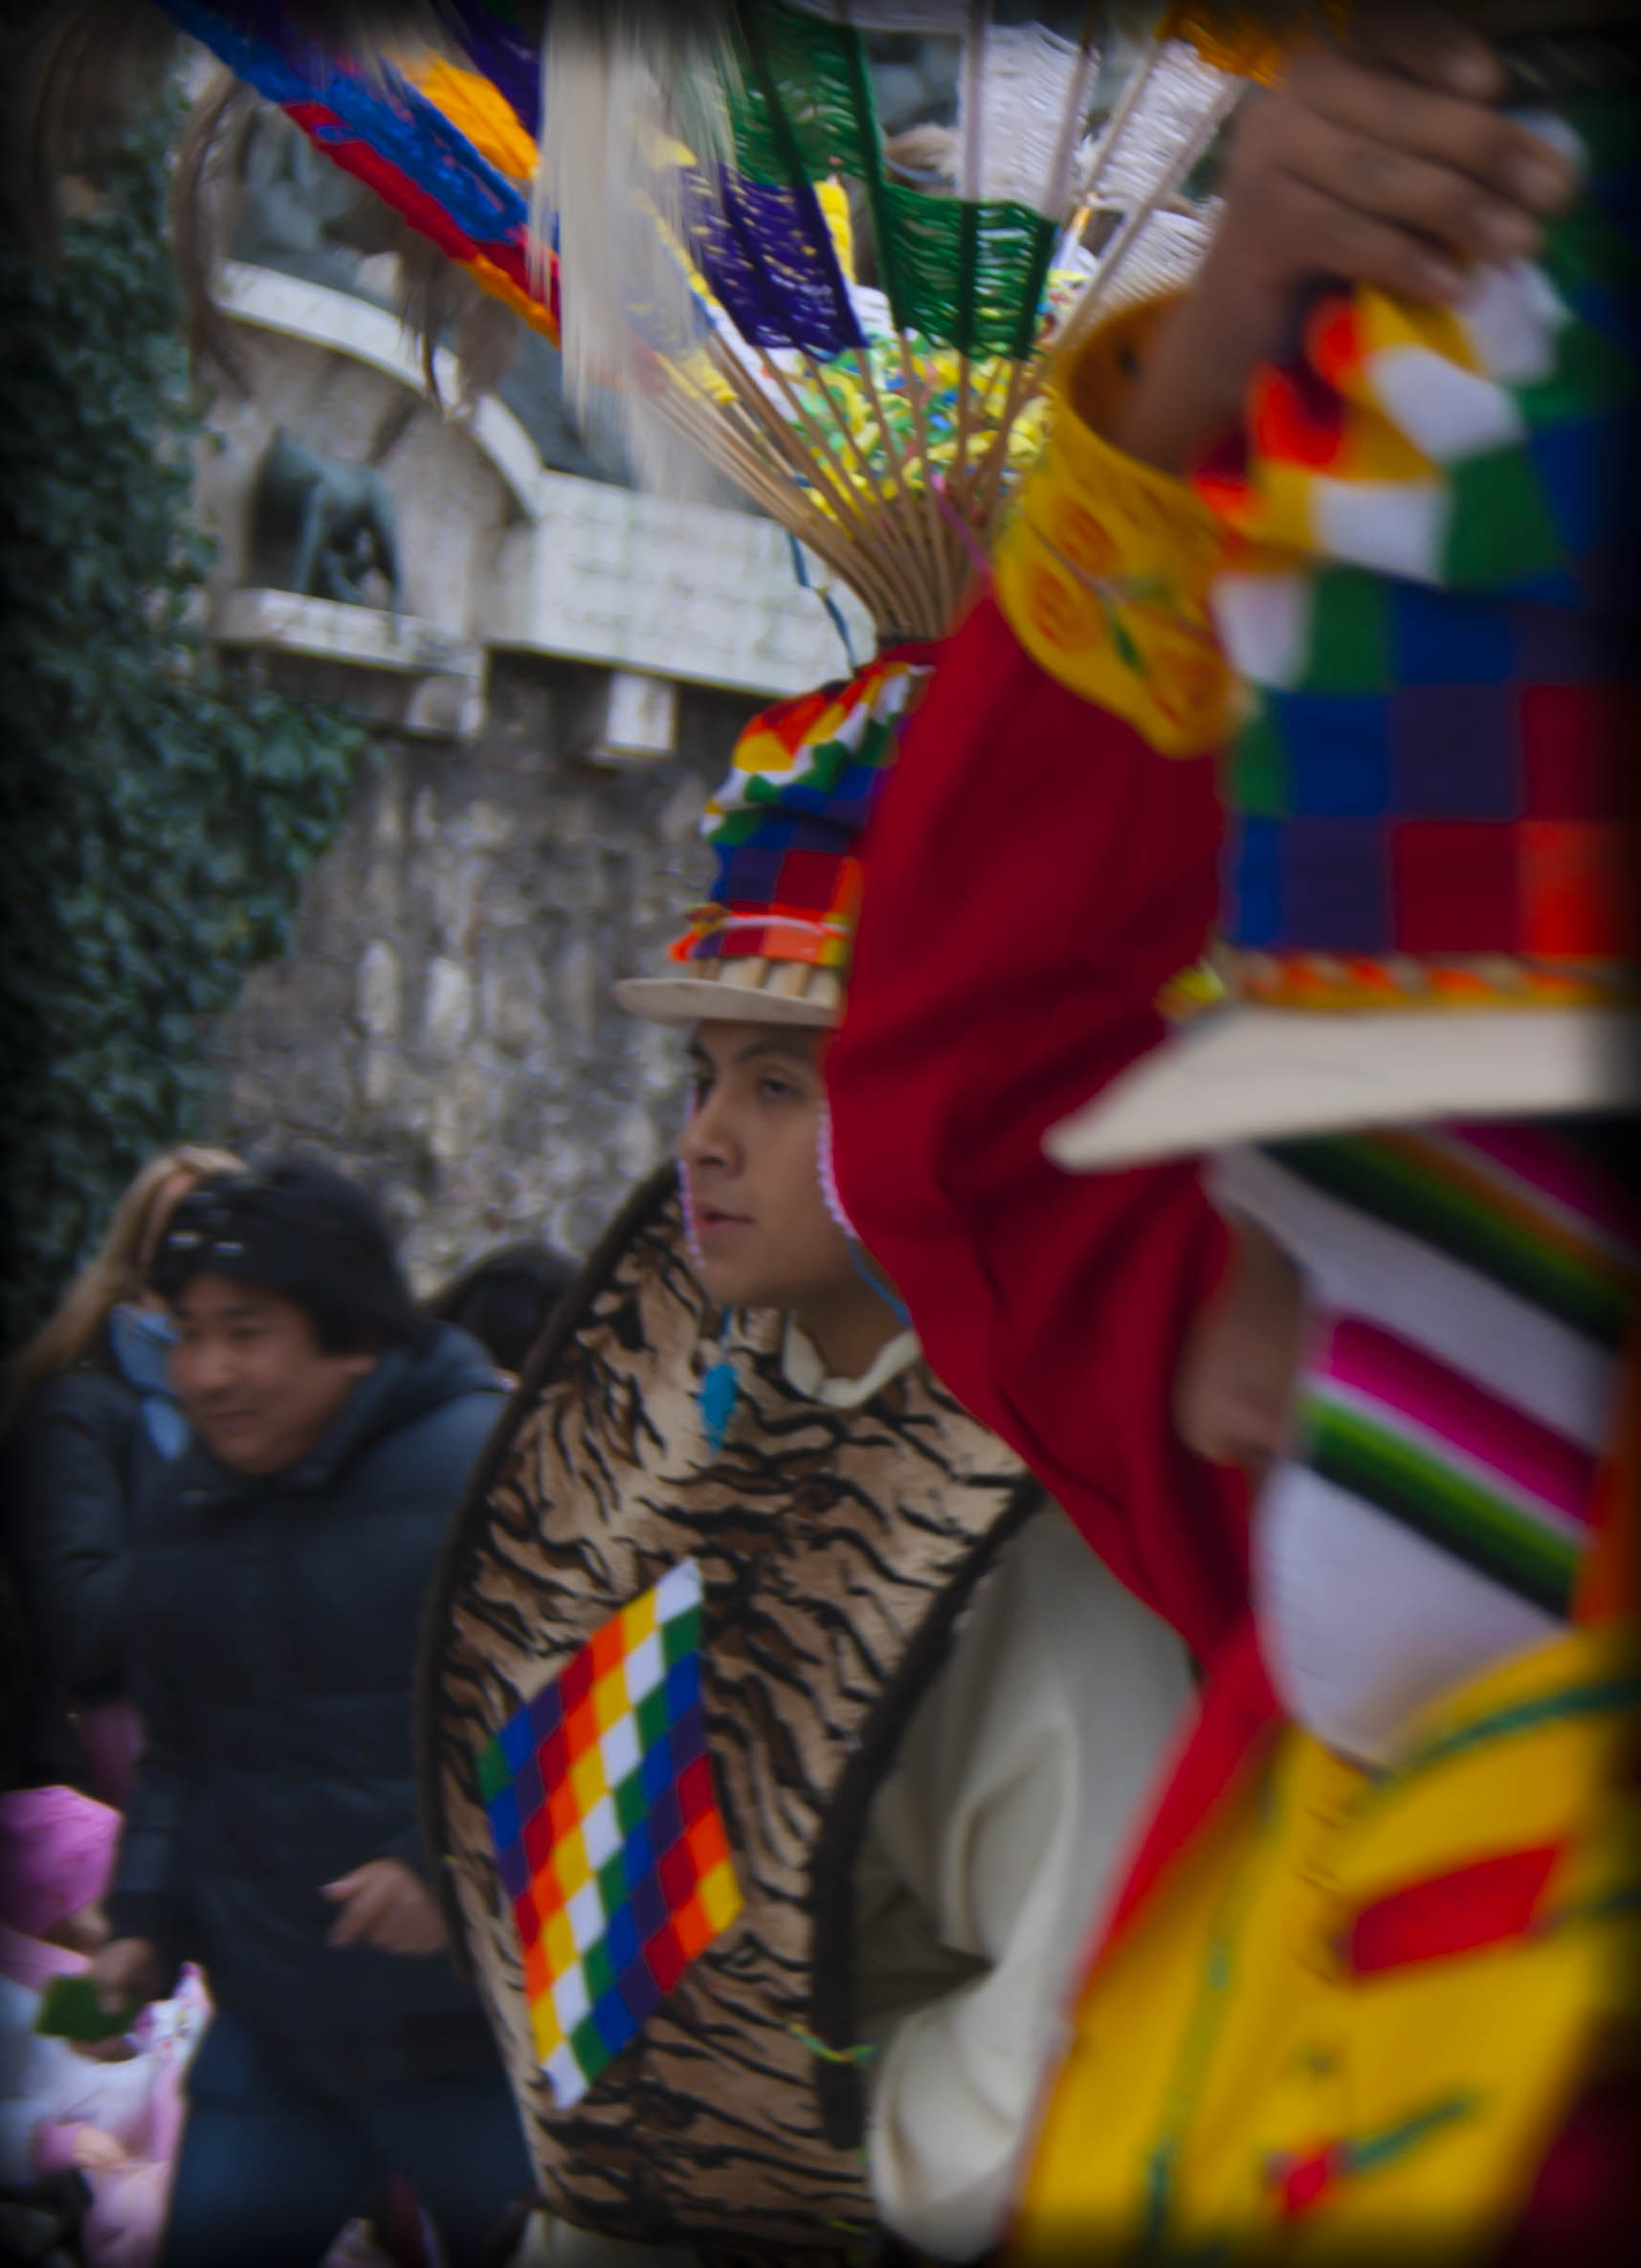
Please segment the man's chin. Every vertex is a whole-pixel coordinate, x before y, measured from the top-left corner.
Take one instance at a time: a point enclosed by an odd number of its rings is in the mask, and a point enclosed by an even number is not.
[[[214,1430],[202,1424],[198,1430],[207,1446],[218,1461],[233,1472],[253,1476],[278,1469],[278,1460],[265,1437],[248,1434],[238,1429]]]
[[[709,1255],[697,1263],[696,1273],[709,1299],[720,1307],[743,1307],[765,1306],[778,1303],[756,1270],[715,1261]]]

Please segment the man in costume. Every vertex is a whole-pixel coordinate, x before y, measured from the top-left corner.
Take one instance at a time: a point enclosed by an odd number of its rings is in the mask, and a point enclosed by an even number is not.
[[[1364,13],[1353,56],[1315,56],[1245,124],[1219,243],[1191,300],[1108,324],[1062,370],[1053,440],[998,555],[995,587],[948,647],[875,827],[850,1014],[828,1065],[841,1194],[852,1220],[909,1301],[939,1372],[1026,1455],[1119,1573],[1172,1614],[1209,1661],[1205,1705],[1106,1927],[1051,2096],[1017,2229],[1017,2257],[1365,2259],[1411,2243],[1440,2260],[1613,2258],[1634,2220],[1635,1952],[1633,1421],[1623,1401],[1641,1236],[1587,1118],[1635,1106],[1632,784],[1634,531],[1612,489],[1635,435],[1633,50],[1566,11],[1491,51],[1449,18]],[[1211,923],[1223,831],[1226,1005],[1159,1053],[1159,995],[1198,957]],[[1244,1609],[1243,1509],[1252,1495],[1252,1622]],[[1221,803],[1207,754],[1229,743]]]
[[[899,648],[839,686],[775,706],[749,725],[709,816],[721,870],[670,969],[617,988],[632,1012],[691,1028],[697,1085],[679,1165],[637,1194],[543,1348],[452,1547],[424,1690],[432,1813],[481,1985],[506,2049],[554,2226],[548,2259],[871,2257],[876,2220],[935,2258],[975,2258],[996,2240],[1086,1915],[1126,1845],[1142,1790],[1190,1694],[1184,1649],[1107,1574],[1008,1452],[934,1382],[894,1300],[837,1221],[823,1182],[822,1049],[839,1012],[858,832],[932,650]]]

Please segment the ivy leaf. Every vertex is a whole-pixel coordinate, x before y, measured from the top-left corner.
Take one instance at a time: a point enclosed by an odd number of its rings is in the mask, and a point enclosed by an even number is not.
[[[0,364],[10,414],[0,425],[0,471],[10,508],[0,527],[0,700],[10,758],[0,798],[0,894],[10,929],[0,958],[0,1077],[11,1165],[1,1194],[10,1259],[0,1330],[11,1343],[39,1321],[103,1228],[118,1193],[148,1155],[204,1129],[211,1095],[204,1034],[233,1005],[249,967],[283,946],[306,874],[341,828],[368,743],[362,723],[334,705],[285,700],[222,669],[196,615],[216,543],[192,511],[191,478],[207,431],[188,386],[181,302],[167,240],[169,173],[183,105],[176,98],[144,122],[112,168],[99,213],[66,225],[58,260],[35,264],[0,250]]]

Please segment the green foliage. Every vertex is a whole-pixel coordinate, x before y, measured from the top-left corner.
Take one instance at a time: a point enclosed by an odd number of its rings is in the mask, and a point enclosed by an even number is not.
[[[338,711],[276,696],[226,669],[198,629],[199,599],[212,550],[189,505],[194,453],[210,444],[189,389],[166,212],[174,109],[146,122],[110,170],[98,212],[66,226],[60,260],[40,264],[0,251],[0,322],[7,417],[0,425],[1,715],[8,745],[0,793],[0,893],[8,932],[0,966],[0,1049],[10,1167],[4,1182],[10,1284],[1,1323],[9,1341],[47,1309],[126,1181],[149,1153],[200,1131],[209,1078],[203,1050],[210,1020],[233,1006],[246,969],[283,948],[303,874],[331,839],[345,812],[365,728]]]

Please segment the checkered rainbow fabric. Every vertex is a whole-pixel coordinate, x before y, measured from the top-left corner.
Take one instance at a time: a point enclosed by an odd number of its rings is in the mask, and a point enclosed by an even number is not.
[[[751,955],[838,968],[848,962],[859,895],[860,866],[853,849],[876,804],[903,722],[931,672],[937,648],[925,643],[892,648],[842,683],[775,704],[756,717],[737,740],[729,776],[708,804],[702,830],[719,858],[711,901],[693,910],[691,929],[670,949],[676,962]]]
[[[490,1819],[499,1876],[512,1901],[538,2054],[562,2107],[579,2101],[712,1941],[730,1925],[742,1904],[707,1754],[700,1689],[701,1576],[695,1562],[684,1561],[596,1632],[562,1673],[515,1713],[479,1752],[477,1772]]]
[[[1641,179],[1632,99],[1586,100],[1540,124],[1584,157],[1587,196],[1548,230],[1541,258],[1484,271],[1456,308],[1419,308],[1364,289],[1314,306],[1298,356],[1256,380],[1245,432],[1198,472],[1197,490],[1234,532],[1232,559],[1214,588],[1214,615],[1236,667],[1261,697],[1232,753],[1226,929],[1245,993],[1302,1006],[1376,1006],[1421,994],[1430,1005],[1601,998],[1630,989],[1640,932],[1631,879],[1641,842],[1641,684],[1630,630],[1641,594],[1631,473],[1641,437],[1635,331]]]

